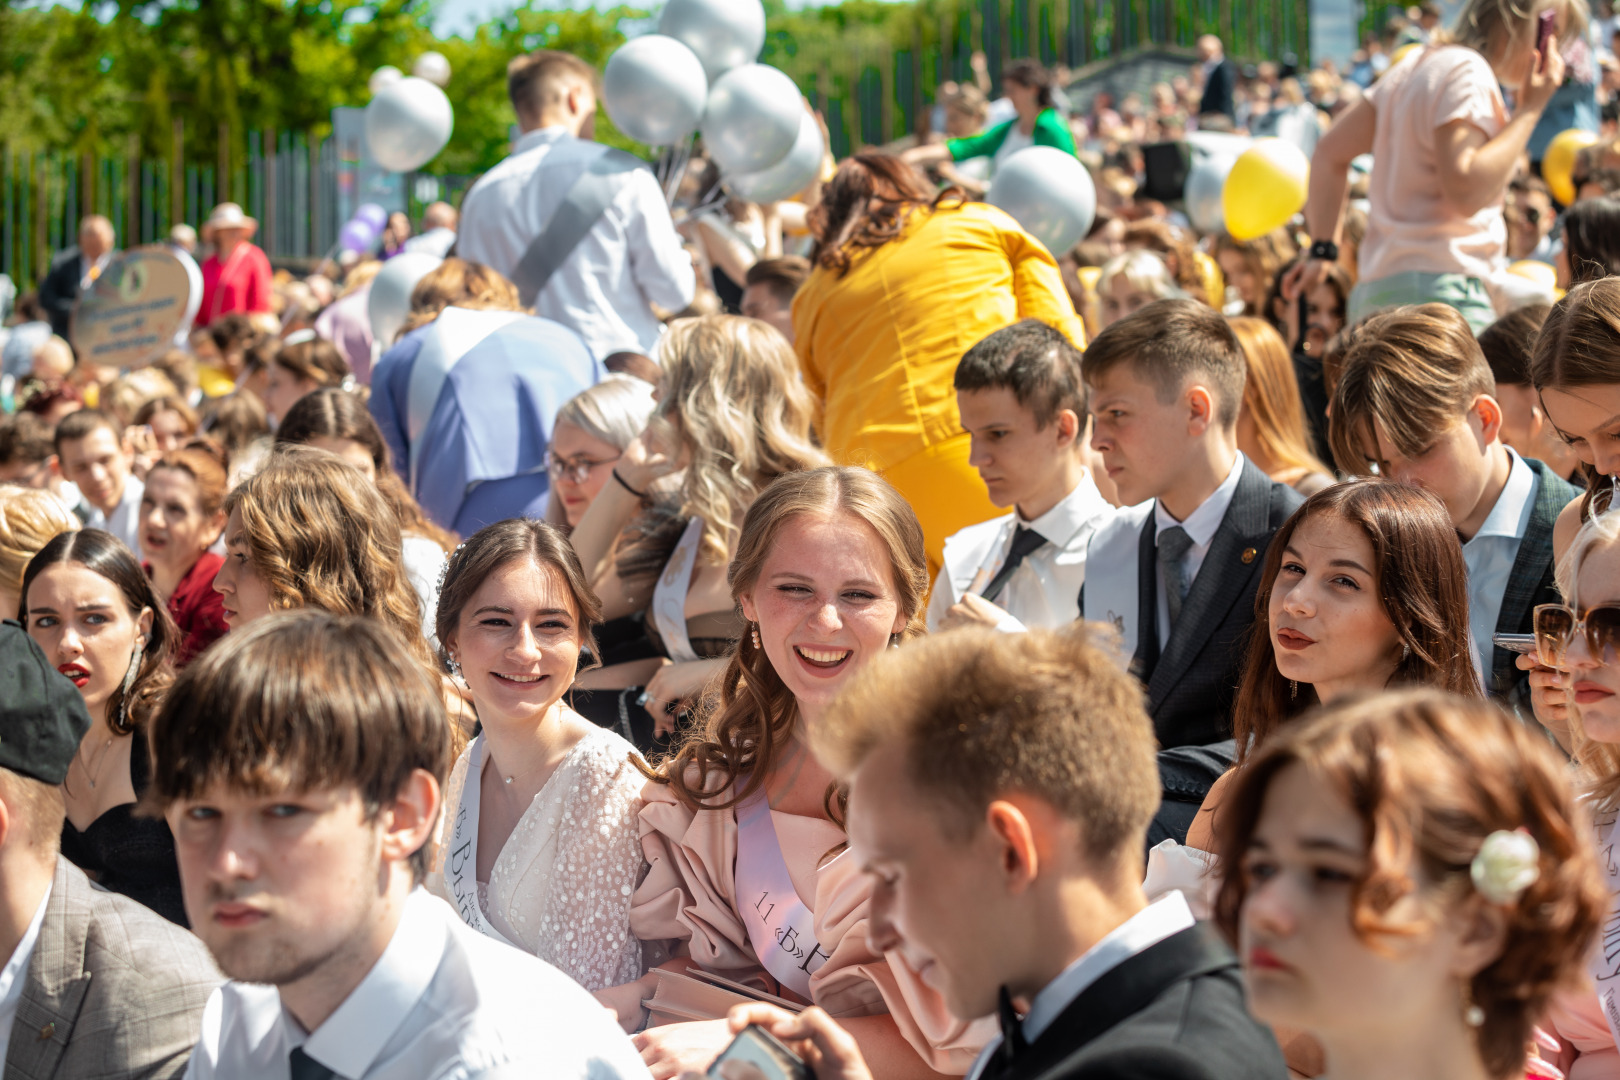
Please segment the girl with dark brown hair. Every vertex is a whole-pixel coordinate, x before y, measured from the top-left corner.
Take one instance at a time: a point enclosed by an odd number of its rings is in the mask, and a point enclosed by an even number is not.
[[[840,791],[809,751],[806,739],[850,676],[886,649],[919,632],[928,580],[920,527],[895,489],[867,469],[828,467],[780,476],[749,507],[729,573],[730,589],[749,626],[730,658],[702,725],[662,767],[643,791],[642,846],[651,868],[632,900],[631,928],[641,940],[673,942],[678,959],[665,966],[711,970],[824,1009],[844,1021],[868,1060],[883,1061],[887,1078],[965,1071],[989,1030],[952,1021],[941,998],[896,956],[882,957],[866,941],[871,883],[845,854]],[[709,1062],[731,1037],[723,1020],[657,1026],[636,1037],[648,1064],[665,1076]],[[653,995],[655,974],[599,995],[632,1031],[641,1026],[641,1001]],[[800,899],[766,911],[747,902],[764,888]],[[776,946],[783,939],[800,941],[802,956],[790,958]]]
[[[952,385],[956,364],[971,347],[996,330],[1031,317],[1055,326],[1082,348],[1085,336],[1052,254],[1005,213],[984,203],[967,203],[955,188],[936,194],[915,169],[892,155],[864,151],[842,163],[810,217],[815,266],[794,302],[795,345],[807,386],[824,404],[818,430],[832,460],[877,469],[909,500],[923,526],[931,571],[938,571],[945,538],[966,526],[998,515],[969,461],[970,439],[962,430]]]

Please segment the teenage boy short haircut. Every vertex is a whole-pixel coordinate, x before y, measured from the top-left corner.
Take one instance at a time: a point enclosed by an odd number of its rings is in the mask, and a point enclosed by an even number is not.
[[[1168,299],[1153,302],[1104,329],[1085,351],[1082,363],[1083,378],[1092,385],[1114,367],[1127,364],[1137,378],[1155,387],[1157,399],[1163,404],[1172,404],[1192,379],[1202,380],[1215,395],[1216,422],[1225,430],[1235,429],[1246,378],[1246,364],[1239,341],[1223,316],[1213,308],[1190,299]]]
[[[80,440],[88,437],[99,429],[105,428],[114,435],[115,441],[119,440],[119,429],[112,418],[101,411],[89,409],[81,409],[69,414],[60,421],[55,430],[53,438],[55,452],[60,456],[62,447],[66,442]]]
[[[514,109],[522,117],[535,120],[544,109],[562,98],[568,85],[578,82],[595,90],[597,82],[596,68],[572,54],[556,50],[539,50],[513,59],[507,66],[508,95]]]
[[[1495,385],[1530,386],[1531,357],[1542,327],[1551,311],[1550,304],[1532,304],[1513,309],[1479,334],[1478,344],[1491,370]]]
[[[811,268],[809,260],[801,256],[790,255],[758,260],[746,273],[745,286],[765,285],[780,304],[786,305],[791,302],[799,289],[808,278]]]
[[[954,387],[958,392],[1005,388],[1013,393],[1020,406],[1032,412],[1039,430],[1048,427],[1062,410],[1067,408],[1083,419],[1087,411],[1087,395],[1081,376],[1081,354],[1059,330],[1037,319],[1027,319],[986,336],[965,354],[955,370]]]
[[[173,803],[202,796],[215,785],[260,794],[356,788],[370,821],[393,801],[415,769],[426,770],[443,786],[452,761],[452,732],[438,687],[393,632],[372,619],[305,609],[271,616],[233,633],[184,668],[149,726],[154,769],[146,800],[147,812],[161,814]],[[427,852],[419,849],[410,859],[418,881],[426,870]]]
[[[1478,395],[1494,393],[1495,378],[1467,322],[1455,309],[1443,304],[1409,305],[1370,317],[1361,325],[1343,356],[1333,392],[1329,440],[1338,469],[1350,475],[1367,475],[1370,466],[1365,448],[1376,446],[1374,419],[1396,451],[1406,458],[1420,456],[1442,434],[1459,422]]]
[[[811,736],[816,754],[836,775],[847,778],[877,747],[898,740],[905,746],[910,781],[940,807],[945,834],[963,839],[978,831],[990,801],[1013,791],[1038,796],[1081,827],[1089,856],[1104,862],[1130,852],[1138,859],[1161,794],[1153,724],[1144,709],[1140,685],[1082,627],[1070,630],[1004,634],[990,630],[962,629],[923,639],[883,654],[854,678]]]

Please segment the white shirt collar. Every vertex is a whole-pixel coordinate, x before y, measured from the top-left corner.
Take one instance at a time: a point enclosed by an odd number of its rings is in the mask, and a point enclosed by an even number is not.
[[[512,154],[519,154],[543,145],[554,143],[566,138],[574,137],[564,125],[554,125],[525,132],[512,144]]]
[[[1512,463],[1508,479],[1486,519],[1469,543],[1486,536],[1503,537],[1517,540],[1523,536],[1533,509],[1533,498],[1536,485],[1536,474],[1514,450],[1507,448]]]
[[[442,903],[418,886],[407,896],[399,923],[388,946],[368,974],[319,1028],[305,1037],[295,1019],[283,1009],[288,1047],[302,1045],[306,1053],[341,1076],[358,1078],[370,1072],[373,1062],[426,991],[440,964],[448,935],[442,919],[437,918],[433,906]]]
[[[1179,525],[1197,547],[1207,546],[1215,535],[1235,494],[1245,461],[1244,455],[1237,451],[1231,469],[1219,487],[1184,520],[1178,521],[1166,510],[1161,502],[1155,500],[1155,537],[1165,529]]]
[[[48,886],[28,927],[5,966],[0,969],[0,1002],[10,1005],[20,1000],[26,981],[24,977],[39,936],[54,882]]]
[[[1183,893],[1174,889],[1117,927],[1071,964],[1035,996],[1021,1026],[1026,1041],[1034,1042],[1082,992],[1111,970],[1154,945],[1196,924]]]
[[[1048,511],[1032,521],[1026,521],[1015,511],[1016,525],[1035,530],[1049,543],[1062,548],[1090,521],[1098,515],[1113,510],[1112,506],[1102,497],[1088,468],[1073,490]]]

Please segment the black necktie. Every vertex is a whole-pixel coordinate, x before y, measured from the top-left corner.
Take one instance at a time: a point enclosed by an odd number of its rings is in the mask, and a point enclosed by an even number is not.
[[[998,1015],[1002,1036],[1002,1041],[979,1080],[990,1080],[1011,1075],[1015,1063],[1019,1057],[1027,1051],[1028,1046],[1021,1029],[1021,1020],[1014,1008],[1008,989],[1004,986],[999,989]]]
[[[289,1056],[290,1080],[340,1080],[335,1071],[316,1060],[299,1047],[292,1050]]]
[[[1037,550],[1047,542],[1043,536],[1031,528],[1017,525],[1009,552],[1001,567],[980,595],[986,600],[993,601],[1026,557]]]

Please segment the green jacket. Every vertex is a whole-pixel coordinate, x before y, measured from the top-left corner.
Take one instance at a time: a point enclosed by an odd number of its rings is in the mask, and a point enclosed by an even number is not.
[[[1016,118],[973,136],[946,140],[953,162],[981,156],[994,157],[1017,122]],[[1068,126],[1056,109],[1047,108],[1038,115],[1033,129],[1033,144],[1039,146],[1052,146],[1072,155],[1076,153],[1076,146]]]

